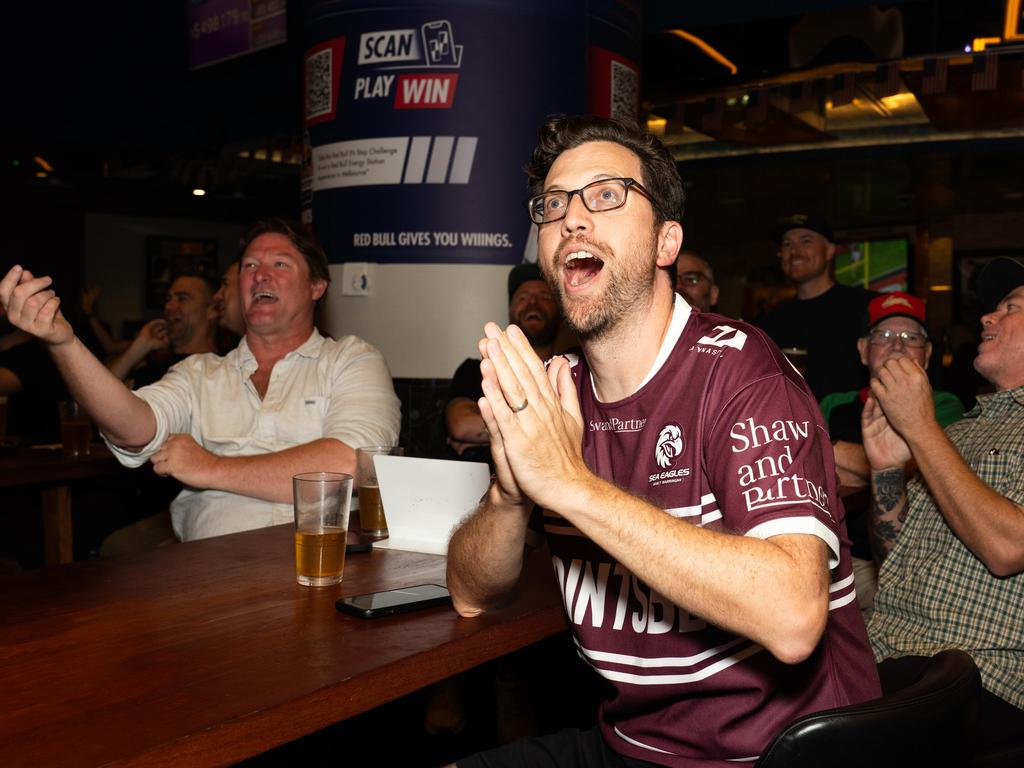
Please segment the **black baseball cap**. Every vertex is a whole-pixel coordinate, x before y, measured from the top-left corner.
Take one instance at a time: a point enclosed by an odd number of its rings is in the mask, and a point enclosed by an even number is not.
[[[509,274],[508,281],[508,295],[510,303],[516,291],[523,283],[534,280],[544,280],[537,263],[522,263],[514,267]]]
[[[1024,283],[1024,264],[1019,260],[1008,257],[998,257],[987,264],[978,275],[976,282],[976,294],[987,311],[993,311],[1002,299],[1016,288]]]
[[[788,231],[799,228],[811,230],[819,234],[830,242],[834,241],[833,231],[825,219],[815,213],[798,213],[786,217],[780,220],[776,228],[776,239],[780,241]]]

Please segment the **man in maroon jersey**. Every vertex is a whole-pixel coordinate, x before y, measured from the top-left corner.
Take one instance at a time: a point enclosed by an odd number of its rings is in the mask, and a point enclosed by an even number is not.
[[[879,696],[877,675],[854,594],[851,566],[830,443],[810,389],[760,329],[710,313],[694,313],[673,290],[669,272],[682,244],[682,185],[672,157],[657,140],[637,129],[607,119],[559,117],[545,124],[528,170],[533,192],[528,211],[539,228],[539,263],[583,345],[583,358],[540,363],[520,329],[488,324],[480,344],[484,396],[479,402],[490,436],[497,477],[484,501],[455,533],[449,548],[448,583],[458,613],[472,617],[497,604],[517,583],[530,510],[541,507],[553,563],[580,654],[616,691],[601,707],[598,728],[527,740],[463,761],[459,765],[609,765],[729,766],[754,761],[778,731],[798,716]]]

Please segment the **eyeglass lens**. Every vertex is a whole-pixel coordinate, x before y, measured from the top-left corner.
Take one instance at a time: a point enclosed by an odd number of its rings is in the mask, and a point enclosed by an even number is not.
[[[880,345],[885,344],[892,344],[898,339],[902,342],[904,346],[915,348],[924,346],[927,340],[923,334],[905,331],[894,331],[885,329],[883,330],[875,330],[870,335],[870,339],[872,344]]]
[[[545,223],[559,220],[565,217],[571,198],[574,194],[579,194],[584,205],[590,212],[602,212],[611,210],[624,206],[629,185],[622,179],[608,179],[591,183],[578,190],[569,191],[558,190],[542,194],[531,199],[529,206],[531,218],[537,223]]]

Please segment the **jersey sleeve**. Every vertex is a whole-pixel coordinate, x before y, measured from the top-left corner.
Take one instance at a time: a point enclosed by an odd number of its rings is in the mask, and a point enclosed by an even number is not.
[[[721,405],[719,414],[707,434],[704,450],[704,469],[722,514],[725,529],[763,539],[782,534],[810,534],[821,538],[830,549],[830,568],[839,564],[842,510],[837,498],[836,474],[830,440],[812,396],[803,381],[771,360]]]

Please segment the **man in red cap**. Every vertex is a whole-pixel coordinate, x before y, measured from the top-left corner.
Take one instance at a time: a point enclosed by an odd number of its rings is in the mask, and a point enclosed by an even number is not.
[[[900,689],[914,680],[931,655],[953,647],[969,652],[979,668],[984,689],[979,699],[976,741],[986,753],[985,765],[1018,766],[1024,749],[1024,263],[1002,257],[989,264],[978,278],[977,294],[989,312],[982,317],[982,339],[973,365],[997,391],[979,396],[976,407],[944,431],[934,417],[932,390],[922,365],[903,356],[887,360],[873,376],[863,418],[864,447],[871,466],[872,528],[884,554],[869,632],[884,691]],[[912,458],[920,471],[909,484],[903,467]]]
[[[856,341],[861,361],[874,379],[887,361],[899,358],[912,360],[925,371],[933,349],[927,333],[925,304],[921,299],[903,292],[890,292],[876,297],[869,303],[864,322],[864,335]],[[865,387],[859,390],[832,393],[824,398],[820,404],[833,442],[836,466],[842,486],[860,487],[870,482],[870,468],[864,450],[861,428],[861,415],[870,390]],[[852,544],[858,600],[862,608],[870,607],[875,589],[875,567],[869,545],[864,506],[859,507],[847,503],[847,525]],[[954,394],[942,391],[933,391],[935,418],[943,428],[963,416],[963,406]]]

